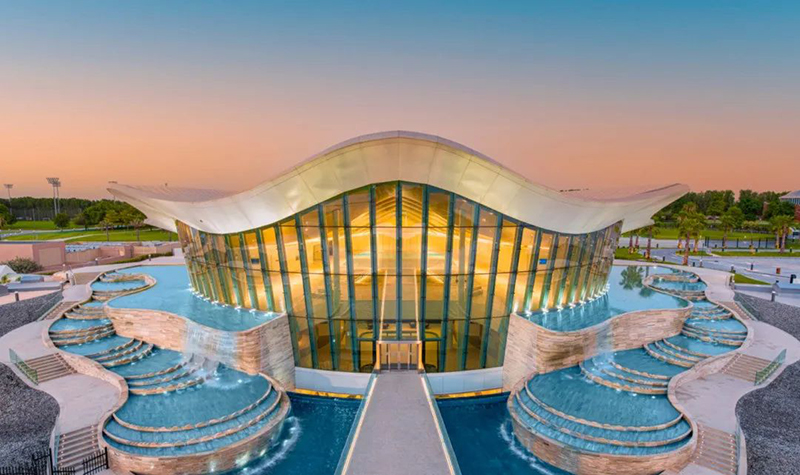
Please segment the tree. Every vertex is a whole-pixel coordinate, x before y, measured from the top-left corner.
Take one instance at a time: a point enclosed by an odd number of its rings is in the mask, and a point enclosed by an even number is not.
[[[770,224],[773,230],[776,234],[776,248],[779,248],[779,252],[783,253],[785,250],[785,246],[786,238],[790,232],[790,228],[796,222],[793,216],[778,215],[780,216],[775,216],[770,220]]]
[[[720,224],[723,231],[723,236],[722,247],[724,251],[727,247],[727,238],[729,231],[740,228],[744,222],[744,215],[741,209],[737,206],[733,206],[720,217]]]
[[[103,218],[98,224],[100,225],[102,229],[104,229],[106,233],[107,241],[109,241],[110,240],[109,231],[111,224],[106,218]]]
[[[8,225],[13,224],[14,220],[12,215],[9,210],[4,204],[0,203],[0,228]]]
[[[660,216],[656,215],[652,218],[654,223],[646,228],[647,233],[648,237],[646,251],[645,255],[646,259],[651,259],[652,241],[653,235],[660,231],[661,220]]]
[[[54,216],[53,222],[57,228],[62,229],[69,227],[70,221],[70,217],[65,213],[59,213]]]
[[[32,273],[37,272],[42,270],[42,267],[35,261],[31,259],[27,258],[18,257],[5,262],[0,263],[1,264],[9,266],[15,273],[21,274]]]
[[[144,221],[146,217],[144,214],[134,208],[130,208],[125,210],[120,213],[120,220],[124,225],[128,226],[132,226],[136,231],[136,240],[139,241],[140,239],[140,228],[144,225]]]
[[[82,210],[73,220],[74,223],[79,226],[83,226],[85,231],[88,227],[88,219],[85,213]]]
[[[705,217],[697,209],[697,205],[693,203],[687,203],[681,211],[678,217],[679,229],[680,235],[685,237],[686,243],[684,254],[683,265],[688,265],[689,261],[689,257],[691,249],[690,242],[693,237],[695,238],[695,253],[696,251],[700,233],[705,227]]]

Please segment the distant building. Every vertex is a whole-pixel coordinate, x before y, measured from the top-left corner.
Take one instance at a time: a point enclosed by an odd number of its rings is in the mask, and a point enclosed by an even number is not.
[[[781,199],[779,200],[789,202],[795,205],[795,219],[800,220],[800,189],[789,193],[779,198]]]

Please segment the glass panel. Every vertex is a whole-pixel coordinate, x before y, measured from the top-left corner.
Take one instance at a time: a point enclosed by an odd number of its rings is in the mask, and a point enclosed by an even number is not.
[[[350,221],[349,225],[353,227],[361,227],[368,228],[370,225],[369,208],[370,196],[369,189],[366,188],[348,193],[348,204]]]

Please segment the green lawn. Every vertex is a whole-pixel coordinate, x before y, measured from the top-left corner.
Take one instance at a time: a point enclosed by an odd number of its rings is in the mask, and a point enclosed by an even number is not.
[[[740,284],[746,284],[765,285],[769,285],[768,283],[737,273],[738,274],[734,274],[734,282]]]
[[[5,239],[10,240],[23,241],[30,240],[52,240],[65,239],[67,243],[84,242],[91,242],[106,241],[106,233],[101,230],[77,231],[72,230],[58,233],[31,234],[22,236],[12,236]],[[176,234],[158,229],[142,229],[140,232],[140,241],[170,241],[177,240]],[[110,230],[109,235],[109,241],[137,241],[135,230]]]
[[[17,222],[4,228],[4,229],[23,230],[55,230],[57,229],[52,221],[17,221]],[[70,221],[70,223],[69,228],[74,229],[81,228]]]
[[[756,253],[752,253],[749,251],[716,251],[713,253],[719,256],[734,257],[756,257],[754,258],[763,257],[789,257],[800,258],[800,252],[792,252],[788,249],[783,253],[774,250],[766,251],[761,250]]]
[[[749,239],[753,238],[757,239],[774,237],[774,235],[767,233],[756,233],[728,232],[728,240],[743,239]],[[656,239],[678,239],[678,228],[664,228],[652,236]],[[702,238],[718,239],[722,239],[724,233],[720,230],[710,229],[706,229],[701,232]],[[640,245],[642,237],[646,239],[646,234],[643,234],[640,238]],[[628,237],[627,232],[624,237]]]
[[[643,255],[635,252],[631,253],[627,247],[618,247],[615,252],[615,259],[629,260],[633,260],[648,261]]]

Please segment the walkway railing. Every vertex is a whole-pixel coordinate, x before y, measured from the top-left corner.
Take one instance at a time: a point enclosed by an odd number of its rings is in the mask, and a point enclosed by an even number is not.
[[[24,374],[28,377],[28,379],[36,385],[39,383],[38,372],[37,370],[32,368],[22,359],[18,355],[13,349],[9,349],[9,354],[11,362]]]
[[[786,349],[783,349],[776,358],[763,369],[756,372],[754,384],[757,386],[764,382],[767,379],[785,362],[786,353]]]
[[[370,400],[370,397],[373,390],[377,374],[375,371],[371,375],[363,397],[356,414],[338,463],[335,475],[341,475],[345,473],[348,465],[349,459],[352,454],[353,445],[359,428],[362,422],[364,412]]]
[[[450,469],[450,473],[454,475],[462,475],[459,467],[456,456],[451,443],[443,420],[436,401],[434,393],[426,374],[423,373],[420,375],[423,380],[425,389],[430,407],[435,419],[441,443],[445,452],[447,458],[447,462]]]

